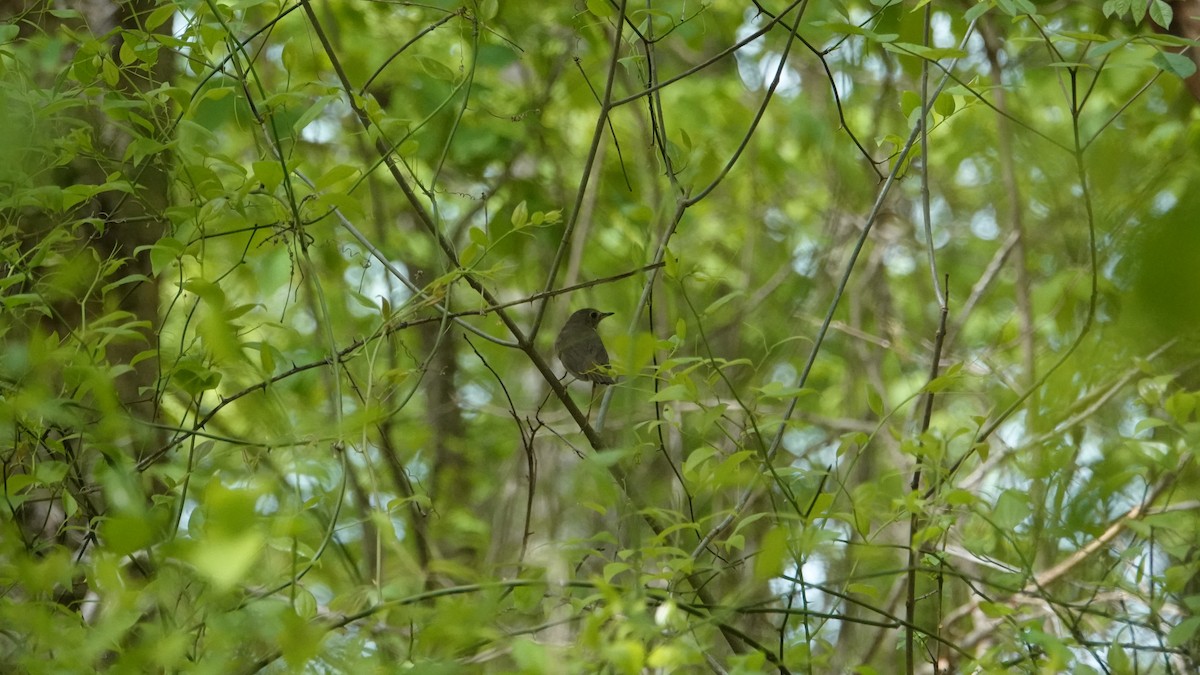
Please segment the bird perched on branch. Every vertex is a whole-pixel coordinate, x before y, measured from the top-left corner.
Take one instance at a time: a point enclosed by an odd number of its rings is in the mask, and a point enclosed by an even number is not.
[[[602,312],[593,308],[584,308],[573,313],[559,333],[555,341],[554,350],[560,361],[570,374],[579,379],[606,385],[616,383],[609,370],[609,357],[597,328],[600,321],[614,313]]]

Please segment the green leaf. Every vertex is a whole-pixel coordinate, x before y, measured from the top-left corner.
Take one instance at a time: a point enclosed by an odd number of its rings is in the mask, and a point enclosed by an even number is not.
[[[1146,15],[1148,8],[1148,4],[1143,0],[1133,0],[1129,5],[1130,12],[1135,24],[1140,25]]]
[[[1163,404],[1164,409],[1169,413],[1174,420],[1180,423],[1185,423],[1189,421],[1197,407],[1198,397],[1196,393],[1181,391],[1177,391],[1170,395]]]
[[[900,36],[893,33],[888,33],[880,34],[858,25],[846,22],[827,22],[819,25],[832,31],[847,34],[860,35],[874,42],[881,43],[888,43],[893,42]]]
[[[974,493],[960,488],[956,488],[948,492],[945,496],[946,503],[951,506],[961,506],[975,503],[979,500]]]
[[[1194,61],[1190,58],[1184,55],[1167,52],[1158,52],[1151,58],[1151,62],[1160,69],[1166,72],[1173,74],[1182,79],[1188,78],[1197,72],[1197,67]]]
[[[175,14],[176,8],[175,3],[166,3],[151,12],[145,21],[145,28],[149,31],[153,31],[160,27]]]
[[[978,606],[984,615],[990,618],[1001,618],[1013,615],[1015,611],[1012,607],[1005,605],[988,601],[981,601]]]
[[[120,76],[119,71],[115,63],[109,59],[103,59],[101,63],[101,75],[104,82],[110,87],[115,87],[118,83]]]
[[[878,391],[873,387],[869,387],[867,390],[868,407],[876,417],[883,417],[885,413],[883,401]]]
[[[348,218],[355,219],[362,217],[361,200],[345,192],[335,189],[322,192],[316,199],[307,202],[311,211],[323,216],[331,209],[335,208]]]
[[[679,279],[679,258],[668,249],[664,255],[664,273],[671,279]]]
[[[1137,434],[1147,430],[1169,425],[1167,421],[1161,419],[1150,417],[1146,417],[1137,422],[1134,429],[1134,433]]]
[[[1152,45],[1178,47],[1196,47],[1200,46],[1200,40],[1186,38],[1169,34],[1157,34],[1135,36],[1140,41]]]
[[[1171,629],[1167,637],[1167,644],[1171,647],[1179,647],[1189,642],[1197,635],[1197,631],[1200,630],[1200,616],[1192,616],[1182,621]]]
[[[1128,655],[1120,644],[1114,640],[1108,647],[1107,652],[1107,658],[1110,671],[1115,675],[1132,675],[1134,671]]]
[[[103,292],[107,293],[122,286],[134,283],[154,283],[151,278],[142,274],[127,275],[107,284],[102,287]]]
[[[486,248],[489,244],[487,234],[480,228],[476,226],[471,226],[468,231],[468,236],[471,241],[478,246]]]
[[[34,473],[35,477],[40,484],[47,486],[52,486],[59,483],[66,475],[69,467],[66,463],[52,460],[39,462]]]
[[[202,278],[190,278],[182,283],[182,288],[197,295],[199,297],[215,311],[223,310],[225,306],[225,294],[223,289],[217,284]]]
[[[935,378],[926,384],[924,389],[929,392],[936,393],[943,391],[949,387],[959,384],[961,380],[961,375],[955,370]]]
[[[945,95],[941,95],[935,99],[933,108],[936,113],[944,117],[950,117],[956,111],[956,105],[954,97]]]
[[[828,492],[821,492],[811,503],[810,512],[808,513],[807,522],[811,523],[817,519],[828,517],[836,496]]]
[[[341,183],[355,178],[361,174],[357,166],[346,164],[339,164],[332,167],[313,182],[317,190],[325,191]]]
[[[540,644],[530,639],[521,637],[511,641],[511,650],[512,658],[521,673],[546,673],[553,672],[556,665],[561,665],[556,648],[556,655],[552,658],[546,645]]]
[[[1108,40],[1101,44],[1093,48],[1088,52],[1091,57],[1096,58],[1102,57],[1117,49],[1123,47],[1131,42],[1133,38],[1131,35],[1123,38],[1115,40]]]
[[[645,649],[640,641],[632,639],[621,639],[608,643],[603,647],[602,652],[605,663],[609,664],[613,672],[620,673],[642,673],[645,661]]]
[[[1130,10],[1131,0],[1106,0],[1102,7],[1102,11],[1105,17],[1117,16],[1121,16]]]
[[[37,482],[33,475],[26,474],[15,474],[7,477],[4,487],[5,491],[5,498],[13,501],[14,506],[19,506],[30,495],[26,494],[21,494],[25,489]]]
[[[628,563],[622,562],[610,562],[604,566],[602,574],[603,579],[607,582],[611,582],[617,576],[630,570],[632,566]]]
[[[518,230],[524,227],[529,223],[528,216],[528,209],[526,201],[523,200],[514,208],[510,220],[514,230]]]
[[[673,384],[661,390],[656,394],[649,398],[649,402],[688,401],[694,400],[694,396],[689,387],[682,384]]]
[[[191,397],[195,396],[203,392],[216,388],[219,384],[222,378],[221,374],[206,367],[195,357],[183,359],[171,373],[171,383],[180,388]]]
[[[0,296],[0,301],[6,309],[13,310],[23,307],[30,307],[36,311],[47,316],[51,316],[52,312],[44,305],[44,299],[41,295],[34,293],[16,293]]]
[[[127,33],[118,50],[118,55],[123,65],[129,65],[138,61],[133,42],[129,37],[133,34]]]
[[[124,514],[104,518],[100,526],[100,535],[105,544],[105,552],[119,556],[125,556],[145,548],[155,540],[155,532],[152,523],[140,515]]]
[[[775,578],[782,574],[787,553],[788,530],[784,526],[776,525],[769,530],[761,541],[758,554],[755,558],[754,571],[756,579],[763,580]]]
[[[317,613],[318,605],[315,596],[306,588],[297,584],[294,595],[292,606],[298,617],[305,619],[311,619],[315,617]]]
[[[711,317],[720,309],[733,300],[743,297],[744,294],[739,292],[731,292],[723,295],[708,305],[702,312],[702,316],[707,317]]]
[[[471,242],[463,249],[459,256],[459,262],[462,267],[466,268],[473,264],[479,257],[483,250],[477,243]]]
[[[278,188],[282,182],[283,178],[283,170],[281,164],[276,161],[256,161],[252,163],[253,176],[262,186],[265,191],[272,192]]]
[[[1012,530],[1030,515],[1031,511],[1028,493],[1012,489],[1008,489],[1001,493],[992,512],[992,521],[998,527],[1005,530]]]
[[[964,21],[969,24],[988,12],[992,7],[992,3],[988,1],[980,2],[969,8],[964,14]]]
[[[1102,43],[1110,41],[1110,37],[1105,35],[1094,33],[1078,31],[1064,30],[1056,33],[1056,35],[1069,38],[1075,41],[1084,43],[1093,42]]]
[[[607,0],[587,0],[586,5],[589,12],[598,17],[605,18],[609,17],[615,14],[614,10]]]
[[[919,44],[895,42],[897,43],[884,43],[884,48],[895,53],[915,56],[932,61],[965,57],[968,53],[961,49],[947,47],[943,48],[927,47]]]
[[[330,632],[319,622],[306,620],[297,614],[294,607],[282,613],[282,620],[279,625],[279,643],[285,662],[293,672],[302,670],[304,666],[308,665],[321,653],[323,640]]]
[[[1178,565],[1170,567],[1165,570],[1163,575],[1164,581],[1164,589],[1171,593],[1178,593],[1184,590],[1198,572],[1197,566],[1193,564],[1191,565]],[[1186,530],[1187,524],[1182,528]]]
[[[278,350],[266,343],[261,342],[254,345],[258,350],[260,355],[260,366],[265,375],[270,376],[274,374],[276,365],[276,354]]]
[[[648,656],[646,662],[647,666],[661,672],[678,672],[685,669],[691,660],[686,649],[679,645],[669,643],[654,646]]]
[[[456,82],[457,76],[441,59],[436,59],[421,55],[415,57],[417,62],[426,73],[435,79],[447,82]]]
[[[72,493],[64,490],[61,495],[61,499],[64,512],[67,518],[72,518],[79,512],[78,502]]]
[[[692,451],[685,460],[683,466],[683,471],[685,475],[695,476],[698,469],[701,465],[706,463],[718,453],[717,448],[710,446],[705,446]]]
[[[917,92],[909,90],[901,91],[901,96],[900,105],[901,111],[905,118],[910,118],[913,114],[921,109],[922,105],[920,96]]]
[[[252,528],[237,532],[225,532],[208,536],[197,542],[191,548],[188,560],[220,590],[229,590],[243,582],[264,549],[264,538],[258,530]]]

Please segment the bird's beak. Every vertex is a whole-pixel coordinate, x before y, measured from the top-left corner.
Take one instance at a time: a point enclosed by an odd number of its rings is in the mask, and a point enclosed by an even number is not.
[[[613,312],[599,312],[600,316],[600,320],[599,318],[598,321],[613,315],[615,313]]]

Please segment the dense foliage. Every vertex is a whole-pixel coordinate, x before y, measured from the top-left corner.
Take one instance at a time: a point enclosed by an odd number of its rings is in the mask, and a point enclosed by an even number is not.
[[[564,672],[1190,672],[1200,659],[1197,439],[1200,119],[1189,85],[1196,3],[860,0],[499,2],[252,1],[0,6],[0,336],[0,514],[0,664],[5,672],[75,671]],[[583,306],[616,313],[599,325],[621,381],[608,388],[564,381],[551,344],[565,317]]]

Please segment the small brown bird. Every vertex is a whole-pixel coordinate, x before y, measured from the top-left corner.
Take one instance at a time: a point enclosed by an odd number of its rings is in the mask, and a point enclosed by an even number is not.
[[[614,313],[600,311],[593,308],[584,308],[573,313],[559,333],[555,341],[554,348],[556,354],[569,373],[577,378],[597,384],[612,384],[616,381],[607,371],[609,357],[597,328],[599,322]]]

